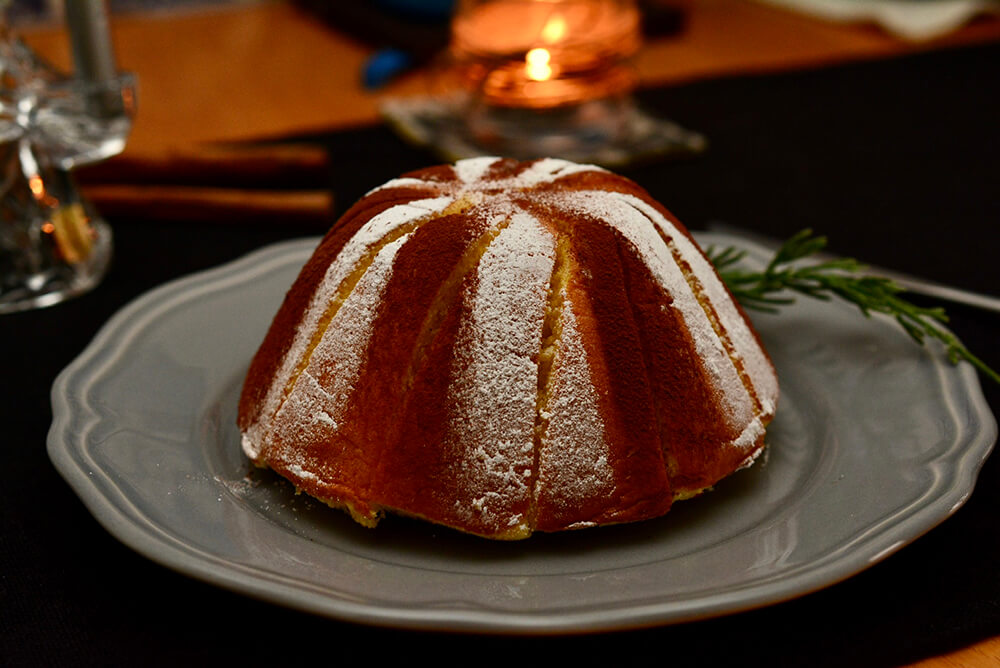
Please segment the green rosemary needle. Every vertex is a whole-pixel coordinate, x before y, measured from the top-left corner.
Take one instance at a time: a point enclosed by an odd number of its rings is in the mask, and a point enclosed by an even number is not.
[[[827,239],[807,229],[796,233],[779,248],[763,271],[750,271],[737,266],[746,252],[729,246],[720,250],[710,246],[706,253],[739,303],[750,309],[773,312],[795,300],[790,292],[824,300],[837,296],[857,306],[866,317],[875,312],[889,315],[920,345],[929,337],[940,341],[945,347],[949,359],[954,365],[964,359],[994,381],[1000,384],[1000,375],[968,350],[957,337],[942,327],[949,320],[942,307],[920,307],[900,297],[906,289],[890,279],[864,274],[866,267],[855,259],[843,258],[800,264],[795,262],[814,255],[826,247]]]

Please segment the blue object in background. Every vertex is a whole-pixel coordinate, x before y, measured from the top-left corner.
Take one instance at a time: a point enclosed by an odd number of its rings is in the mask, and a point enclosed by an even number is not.
[[[295,0],[295,4],[337,30],[373,47],[377,50],[361,68],[360,77],[365,88],[372,89],[380,87],[407,70],[430,60],[447,47],[450,33],[449,27],[455,0],[335,0]]]
[[[454,8],[454,0],[376,0],[374,3],[379,11],[407,22],[415,22],[426,25],[435,24],[448,24]],[[389,47],[378,50],[365,64],[362,73],[363,86],[368,89],[377,89],[387,84],[394,78],[417,64],[420,58],[410,50],[398,47]]]
[[[414,59],[408,52],[394,48],[386,48],[375,53],[366,63],[363,69],[363,86],[368,89],[375,89],[384,85],[396,76],[410,68],[414,63]]]

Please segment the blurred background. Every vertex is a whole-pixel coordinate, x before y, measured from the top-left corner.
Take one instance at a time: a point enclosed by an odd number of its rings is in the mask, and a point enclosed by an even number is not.
[[[1000,3],[992,0],[498,0],[148,0],[111,0],[106,48],[113,71],[134,74],[134,95],[124,96],[129,126],[99,159],[32,164],[44,182],[79,190],[82,200],[53,201],[54,190],[21,190],[53,209],[50,229],[80,233],[56,251],[67,262],[99,218],[113,234],[113,258],[87,294],[52,308],[16,314],[0,324],[8,379],[0,405],[8,411],[11,474],[4,486],[3,535],[17,537],[0,554],[0,647],[19,650],[13,664],[172,665],[215,656],[221,647],[249,664],[288,659],[280,649],[247,637],[247,629],[265,628],[276,637],[330,639],[381,648],[391,636],[399,647],[509,656],[508,638],[429,637],[324,620],[231,594],[152,564],[105,533],[51,467],[42,446],[51,421],[48,394],[52,381],[118,309],[153,287],[294,237],[317,237],[362,194],[401,173],[476,152],[553,154],[601,162],[634,179],[693,229],[732,228],[755,238],[782,239],[807,226],[830,236],[832,251],[973,291],[996,294],[1000,281],[995,229],[1000,217]],[[798,600],[734,617],[589,639],[560,638],[561,650],[614,660],[656,642],[690,665],[774,665],[776,631],[785,665],[903,665],[959,652],[931,665],[997,665],[1000,648],[1000,538],[995,519],[1000,473],[994,454],[967,506],[931,534],[857,577]],[[64,1],[17,0],[6,3],[8,45],[16,35],[46,66],[46,82],[81,81]],[[996,369],[997,314],[960,306],[953,309],[955,330]],[[997,410],[999,390],[986,385],[987,400]],[[573,12],[582,6],[593,20],[576,23]],[[50,504],[31,502],[42,489]],[[8,166],[25,156],[7,151]]]

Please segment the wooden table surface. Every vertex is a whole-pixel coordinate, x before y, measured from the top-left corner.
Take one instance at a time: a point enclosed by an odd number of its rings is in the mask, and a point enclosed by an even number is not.
[[[249,6],[185,12],[123,15],[114,18],[112,29],[119,64],[139,75],[139,111],[126,151],[133,155],[151,155],[189,148],[205,142],[241,140],[281,135],[306,130],[373,123],[378,120],[378,102],[385,96],[426,92],[431,83],[419,72],[375,93],[360,86],[360,71],[372,48],[335,31],[286,3],[265,2]],[[771,71],[868,58],[947,45],[1000,39],[1000,19],[978,19],[959,32],[929,43],[906,43],[872,26],[828,23],[746,0],[686,0],[688,11],[685,30],[677,37],[648,43],[636,59],[641,82],[646,85],[680,82],[723,74]],[[70,69],[69,43],[60,28],[30,28],[24,35],[28,43],[59,66]]]
[[[139,75],[139,110],[125,156],[140,160],[201,151],[206,144],[273,137],[291,133],[377,123],[379,102],[384,96],[420,93],[429,88],[426,72],[414,73],[375,93],[361,88],[360,70],[373,48],[335,31],[284,2],[263,2],[244,6],[195,11],[140,13],[115,16],[112,27],[119,64]],[[920,43],[904,42],[871,25],[828,23],[746,0],[686,0],[687,22],[682,35],[646,44],[636,61],[643,85],[674,83],[728,74],[785,70],[1000,39],[1000,17],[984,17],[941,39]],[[1000,636],[953,653],[919,662],[920,667],[1000,666]],[[58,66],[70,69],[68,40],[59,26],[34,26],[21,31],[28,43]]]

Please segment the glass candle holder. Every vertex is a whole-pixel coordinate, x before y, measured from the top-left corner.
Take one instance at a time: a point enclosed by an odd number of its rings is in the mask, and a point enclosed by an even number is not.
[[[47,306],[90,290],[100,281],[108,267],[112,251],[111,229],[77,191],[70,169],[111,156],[123,150],[135,109],[136,92],[134,78],[127,73],[96,81],[67,77],[36,57],[28,47],[10,34],[5,23],[0,24],[0,223],[0,314]]]
[[[572,159],[581,155],[591,155],[602,145],[618,141],[625,132],[637,78],[630,61],[641,45],[639,13],[634,0],[460,0],[453,20],[450,53],[460,88],[465,91],[461,114],[469,139],[489,152],[512,157],[527,158],[551,155]]]

